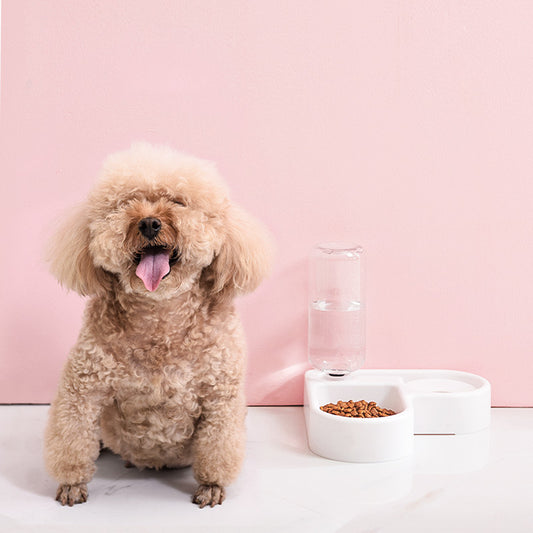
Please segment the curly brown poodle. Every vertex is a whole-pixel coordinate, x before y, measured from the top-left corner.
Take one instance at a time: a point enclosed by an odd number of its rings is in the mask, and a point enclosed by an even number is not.
[[[61,224],[47,254],[52,272],[64,286],[88,297],[80,335],[67,361],[50,412],[45,437],[45,460],[48,471],[59,483],[56,499],[65,506],[87,501],[87,485],[94,473],[101,446],[107,447],[137,468],[170,468],[191,465],[198,485],[192,501],[202,507],[223,503],[226,488],[237,476],[244,457],[246,400],[244,392],[245,344],[242,327],[233,304],[234,296],[254,290],[269,270],[270,240],[258,222],[230,202],[225,185],[211,163],[162,147],[139,142],[129,149],[110,156],[104,163],[102,174],[87,202]]]

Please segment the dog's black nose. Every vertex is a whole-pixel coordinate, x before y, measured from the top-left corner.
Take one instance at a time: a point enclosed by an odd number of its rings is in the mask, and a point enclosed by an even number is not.
[[[141,220],[138,225],[139,230],[143,236],[149,239],[153,239],[157,235],[161,228],[161,222],[158,218],[148,217]]]

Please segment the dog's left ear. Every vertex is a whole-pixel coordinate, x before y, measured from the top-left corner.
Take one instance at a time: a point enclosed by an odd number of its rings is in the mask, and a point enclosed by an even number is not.
[[[210,265],[204,269],[201,282],[211,293],[220,297],[229,297],[253,291],[268,273],[270,269],[272,250],[272,241],[264,228],[252,217],[236,206],[230,206],[225,215],[224,226],[225,238],[221,248]]]

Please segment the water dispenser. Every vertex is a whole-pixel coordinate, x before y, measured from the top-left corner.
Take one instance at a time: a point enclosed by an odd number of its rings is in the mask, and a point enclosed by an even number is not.
[[[329,459],[351,462],[377,462],[399,459],[413,453],[414,434],[462,434],[476,432],[489,427],[491,399],[489,381],[479,376],[464,371],[434,369],[428,370],[417,369],[377,370],[361,369],[365,361],[365,303],[363,250],[361,246],[347,243],[332,242],[317,245],[311,252],[309,275],[309,301],[308,358],[314,369],[306,371],[304,383],[304,409],[309,447],[315,453]],[[319,409],[322,405],[356,401],[373,402],[396,413],[390,416],[366,418],[341,416]]]

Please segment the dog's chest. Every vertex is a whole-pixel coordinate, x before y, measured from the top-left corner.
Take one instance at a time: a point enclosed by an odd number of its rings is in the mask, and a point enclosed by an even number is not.
[[[119,330],[112,330],[109,335],[104,336],[107,351],[113,355],[117,361],[128,371],[156,372],[165,366],[170,365],[177,367],[183,366],[185,360],[191,357],[189,338],[196,328],[192,328],[189,324],[181,324],[177,321],[157,319],[148,315],[144,319],[125,325]],[[197,349],[202,347],[196,345]]]
[[[191,357],[187,350],[184,335],[176,334],[171,336],[165,333],[153,332],[136,332],[126,336],[119,342],[114,344],[112,351],[116,359],[123,365],[127,372],[146,373],[157,373],[164,367],[170,365],[175,368],[177,372],[189,370],[191,365],[186,361]]]
[[[168,365],[158,372],[129,372],[117,378],[114,389],[114,395],[115,404],[122,418],[130,424],[164,428],[162,427],[178,424],[182,431],[189,426],[192,432],[194,422],[200,415],[201,411],[198,393],[198,382],[194,379],[192,370],[189,364],[184,363],[180,365]]]
[[[99,307],[95,306],[94,335],[103,346],[105,352],[113,354],[114,358],[128,370],[139,371],[139,367],[148,372],[155,372],[165,366],[170,365],[179,366],[184,359],[190,359],[202,352],[203,344],[209,341],[205,329],[206,322],[202,312],[197,305],[187,305],[186,301],[178,305],[159,305],[146,303],[133,305],[124,308],[104,302]]]

